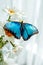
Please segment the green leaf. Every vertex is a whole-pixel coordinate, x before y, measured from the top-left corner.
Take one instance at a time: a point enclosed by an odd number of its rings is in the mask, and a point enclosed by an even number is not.
[[[2,48],[6,43],[7,45],[8,40],[4,41],[3,39],[4,35],[3,34],[0,38],[0,48]]]

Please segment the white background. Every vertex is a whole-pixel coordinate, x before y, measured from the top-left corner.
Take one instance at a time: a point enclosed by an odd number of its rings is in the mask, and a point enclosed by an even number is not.
[[[31,23],[36,26],[38,29],[39,30],[39,34],[35,36],[31,37],[31,39],[25,42],[23,40],[22,43],[27,43],[26,49],[23,50],[23,52],[21,53],[20,57],[18,57],[19,60],[18,60],[18,64],[20,64],[20,65],[43,65],[43,0],[0,0],[0,21],[3,21],[4,22],[6,19],[7,16],[6,15],[3,11],[4,8],[7,7],[7,6],[11,8],[11,7],[14,7],[15,6],[19,10],[23,11],[25,13],[26,16],[26,19],[27,21],[25,22]],[[12,1],[12,2],[11,1]],[[12,4],[13,3],[13,4]],[[11,5],[12,4],[12,5]]]

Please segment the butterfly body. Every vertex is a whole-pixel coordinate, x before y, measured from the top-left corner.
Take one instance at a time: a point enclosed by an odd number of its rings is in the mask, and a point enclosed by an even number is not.
[[[28,40],[31,36],[37,33],[38,33],[38,29],[34,26],[32,24],[20,22],[12,21],[13,22],[9,22],[5,24],[3,28],[5,29],[3,30],[7,30],[11,32],[9,33],[12,33],[15,38],[20,39],[21,37],[21,35],[24,40]]]

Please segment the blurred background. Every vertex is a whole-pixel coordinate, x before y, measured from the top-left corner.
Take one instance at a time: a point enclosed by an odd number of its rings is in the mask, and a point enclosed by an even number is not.
[[[43,65],[43,0],[0,0],[0,26],[2,21],[4,26],[4,22],[5,22],[7,18],[7,14],[3,12],[3,9],[9,7],[10,8],[14,8],[14,7],[18,9],[19,11],[24,12],[23,16],[26,16],[24,18],[25,22],[31,23],[37,27],[39,31],[39,34],[37,35],[32,36],[29,40],[25,42],[26,41],[20,40],[17,41],[16,39],[16,43],[19,43],[25,47],[18,57],[17,59],[18,61],[17,60],[18,64],[19,65]],[[2,30],[0,29],[1,33],[0,31],[0,34],[3,34]],[[21,18],[22,18],[22,17],[21,16]],[[12,62],[13,62],[13,61],[12,60]],[[10,65],[11,65],[11,64],[10,63]]]

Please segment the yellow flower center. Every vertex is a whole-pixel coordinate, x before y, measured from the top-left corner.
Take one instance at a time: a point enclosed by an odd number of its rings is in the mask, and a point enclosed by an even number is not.
[[[14,10],[10,9],[8,10],[9,14],[13,15],[15,12]]]

